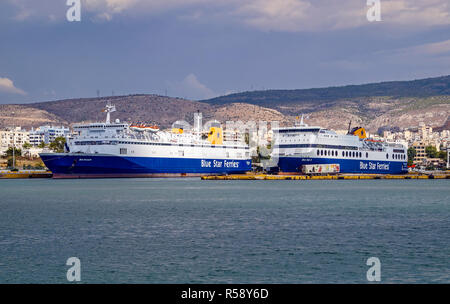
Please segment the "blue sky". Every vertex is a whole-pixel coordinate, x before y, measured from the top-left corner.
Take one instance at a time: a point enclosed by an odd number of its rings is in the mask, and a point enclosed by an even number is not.
[[[365,0],[116,0],[81,0],[81,22],[68,22],[66,0],[1,0],[0,8],[0,103],[22,103],[70,98],[97,96],[97,89],[102,96],[150,93],[195,99],[202,99],[241,91],[267,89],[292,89],[363,83],[393,80],[406,80],[446,75],[450,74],[450,2],[446,0],[381,0],[381,21],[368,22],[366,14],[369,7]]]

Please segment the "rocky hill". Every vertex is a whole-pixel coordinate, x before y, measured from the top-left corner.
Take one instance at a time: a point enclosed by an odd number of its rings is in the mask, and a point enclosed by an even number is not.
[[[356,85],[351,85],[334,87],[288,90],[270,90],[246,92],[231,94],[210,99],[204,101],[213,104],[223,104],[241,102],[268,106],[273,107],[278,104],[299,104],[315,102],[314,104],[323,104],[332,103],[339,100],[357,100],[361,98],[390,96],[396,99],[405,97],[422,98],[433,96],[437,96],[450,95],[450,75],[446,76],[416,80],[408,81],[396,81]]]
[[[15,126],[21,126],[27,128],[36,127],[42,125],[61,125],[61,124],[65,125],[69,124],[64,119],[52,113],[27,105],[0,105],[0,128]]]
[[[272,90],[248,92],[227,95],[202,101],[214,105],[226,105],[232,103],[247,103],[262,106],[276,110],[291,120],[300,113],[309,114],[309,123],[335,129],[346,129],[350,119],[355,124],[363,125],[374,133],[380,129],[413,127],[423,122],[434,127],[442,127],[450,114],[450,75],[441,77],[409,81],[400,81],[348,86],[297,90]]]
[[[229,120],[265,120],[269,121],[278,120],[282,121],[286,119],[284,115],[275,110],[249,104],[213,105],[201,102],[155,95],[131,95],[129,96],[122,96],[63,100],[22,105],[0,105],[0,128],[18,125],[26,128],[35,127],[47,124],[58,125],[70,125],[74,123],[104,121],[106,115],[102,111],[108,101],[116,105],[117,111],[111,115],[113,119],[120,119],[121,121],[155,123],[164,128],[169,128],[176,120],[185,120],[193,124],[193,114],[198,111],[203,113],[204,121],[215,119],[225,122]]]
[[[401,82],[390,82],[364,85],[302,90],[278,90],[247,92],[219,97],[209,100],[197,101],[154,95],[136,95],[62,100],[22,105],[0,105],[0,128],[15,125],[20,125],[27,128],[48,124],[59,125],[68,125],[79,122],[104,121],[105,115],[102,111],[105,105],[109,101],[116,105],[118,111],[112,115],[113,120],[117,118],[122,121],[155,123],[165,128],[170,127],[173,122],[181,119],[192,123],[195,111],[202,111],[205,121],[214,118],[222,122],[233,120],[250,121],[279,121],[283,125],[292,123],[299,114],[307,114],[307,123],[335,129],[347,129],[348,123],[351,119],[353,125],[362,125],[372,132],[387,129],[403,128],[417,126],[422,122],[439,129],[448,128],[450,109],[450,76],[435,78]]]

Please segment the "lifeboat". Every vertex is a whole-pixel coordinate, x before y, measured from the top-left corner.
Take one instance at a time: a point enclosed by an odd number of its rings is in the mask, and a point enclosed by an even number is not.
[[[138,124],[132,124],[134,125],[130,125],[130,129],[137,131],[143,132],[146,131],[152,132],[156,132],[160,130],[158,126],[154,125]]]

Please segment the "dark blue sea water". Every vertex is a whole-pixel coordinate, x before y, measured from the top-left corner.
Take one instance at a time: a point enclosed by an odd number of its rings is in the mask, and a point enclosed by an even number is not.
[[[0,180],[0,283],[66,283],[66,259],[77,256],[81,261],[81,283],[366,283],[367,262],[368,257],[378,257],[381,262],[381,283],[450,283],[450,182],[445,180],[275,181],[203,181],[196,179],[112,179],[104,180]]]

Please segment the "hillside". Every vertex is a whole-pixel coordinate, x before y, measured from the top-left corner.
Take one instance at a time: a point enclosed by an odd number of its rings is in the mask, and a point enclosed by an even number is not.
[[[28,129],[32,127],[36,127],[42,125],[51,125],[62,124],[67,125],[68,123],[62,118],[52,113],[47,112],[47,111],[31,107],[28,105],[0,105],[0,128],[15,126],[21,126]]]
[[[103,121],[106,117],[102,110],[108,101],[116,105],[118,111],[112,114],[113,119],[117,118],[122,121],[155,123],[164,128],[170,127],[173,122],[181,119],[192,123],[194,112],[201,111],[205,120],[216,119],[224,123],[229,120],[254,121],[278,121],[283,125],[292,123],[299,114],[307,114],[307,123],[335,129],[346,129],[351,119],[353,125],[362,125],[372,132],[388,129],[412,127],[418,126],[421,122],[439,129],[448,129],[450,109],[450,76],[411,81],[391,82],[364,85],[302,90],[274,90],[239,93],[202,101],[196,101],[156,95],[136,95],[62,100],[21,105],[0,105],[0,128],[16,125],[20,125],[27,128],[48,124],[57,125],[68,125],[79,122]]]
[[[74,123],[104,121],[106,116],[102,111],[106,103],[110,102],[116,105],[117,111],[111,115],[113,119],[120,119],[121,121],[155,123],[164,128],[170,127],[177,120],[185,120],[193,124],[193,114],[198,111],[203,113],[204,122],[213,119],[217,119],[223,122],[230,120],[239,120],[246,121],[250,119],[259,120],[285,120],[285,116],[275,110],[247,104],[234,104],[222,106],[218,106],[196,101],[153,95],[131,95],[122,96],[95,98],[73,99],[38,103],[23,105],[0,105],[0,128],[18,125],[26,128],[35,127],[47,124],[56,125],[69,125]]]
[[[346,129],[349,121],[366,126],[370,131],[374,132],[384,128],[402,128],[416,126],[422,122],[435,127],[442,127],[450,114],[450,76],[408,81],[383,82],[371,84],[299,90],[272,90],[238,93],[202,101],[214,105],[226,105],[232,103],[248,103],[274,109],[290,119],[302,113],[309,114],[309,123],[336,129]]]
[[[164,126],[169,126],[176,120],[183,119],[190,120],[194,112],[198,110],[202,112],[208,113],[214,106],[204,103],[182,99],[166,97],[155,95],[131,95],[127,96],[122,96],[95,98],[73,99],[57,101],[37,103],[28,106],[51,113],[70,123],[103,121],[106,115],[102,111],[108,101],[117,106],[117,111],[111,115],[114,119],[118,118],[122,121],[137,122],[154,122]]]
[[[275,104],[306,103],[314,101],[329,102],[346,99],[354,100],[359,98],[389,96],[396,99],[405,97],[422,98],[434,96],[450,95],[450,75],[439,77],[408,81],[398,81],[375,83],[359,85],[351,85],[335,87],[304,89],[288,90],[270,90],[246,92],[239,93],[218,97],[202,101],[213,104],[222,104],[240,102],[255,104],[262,104],[274,106]]]

